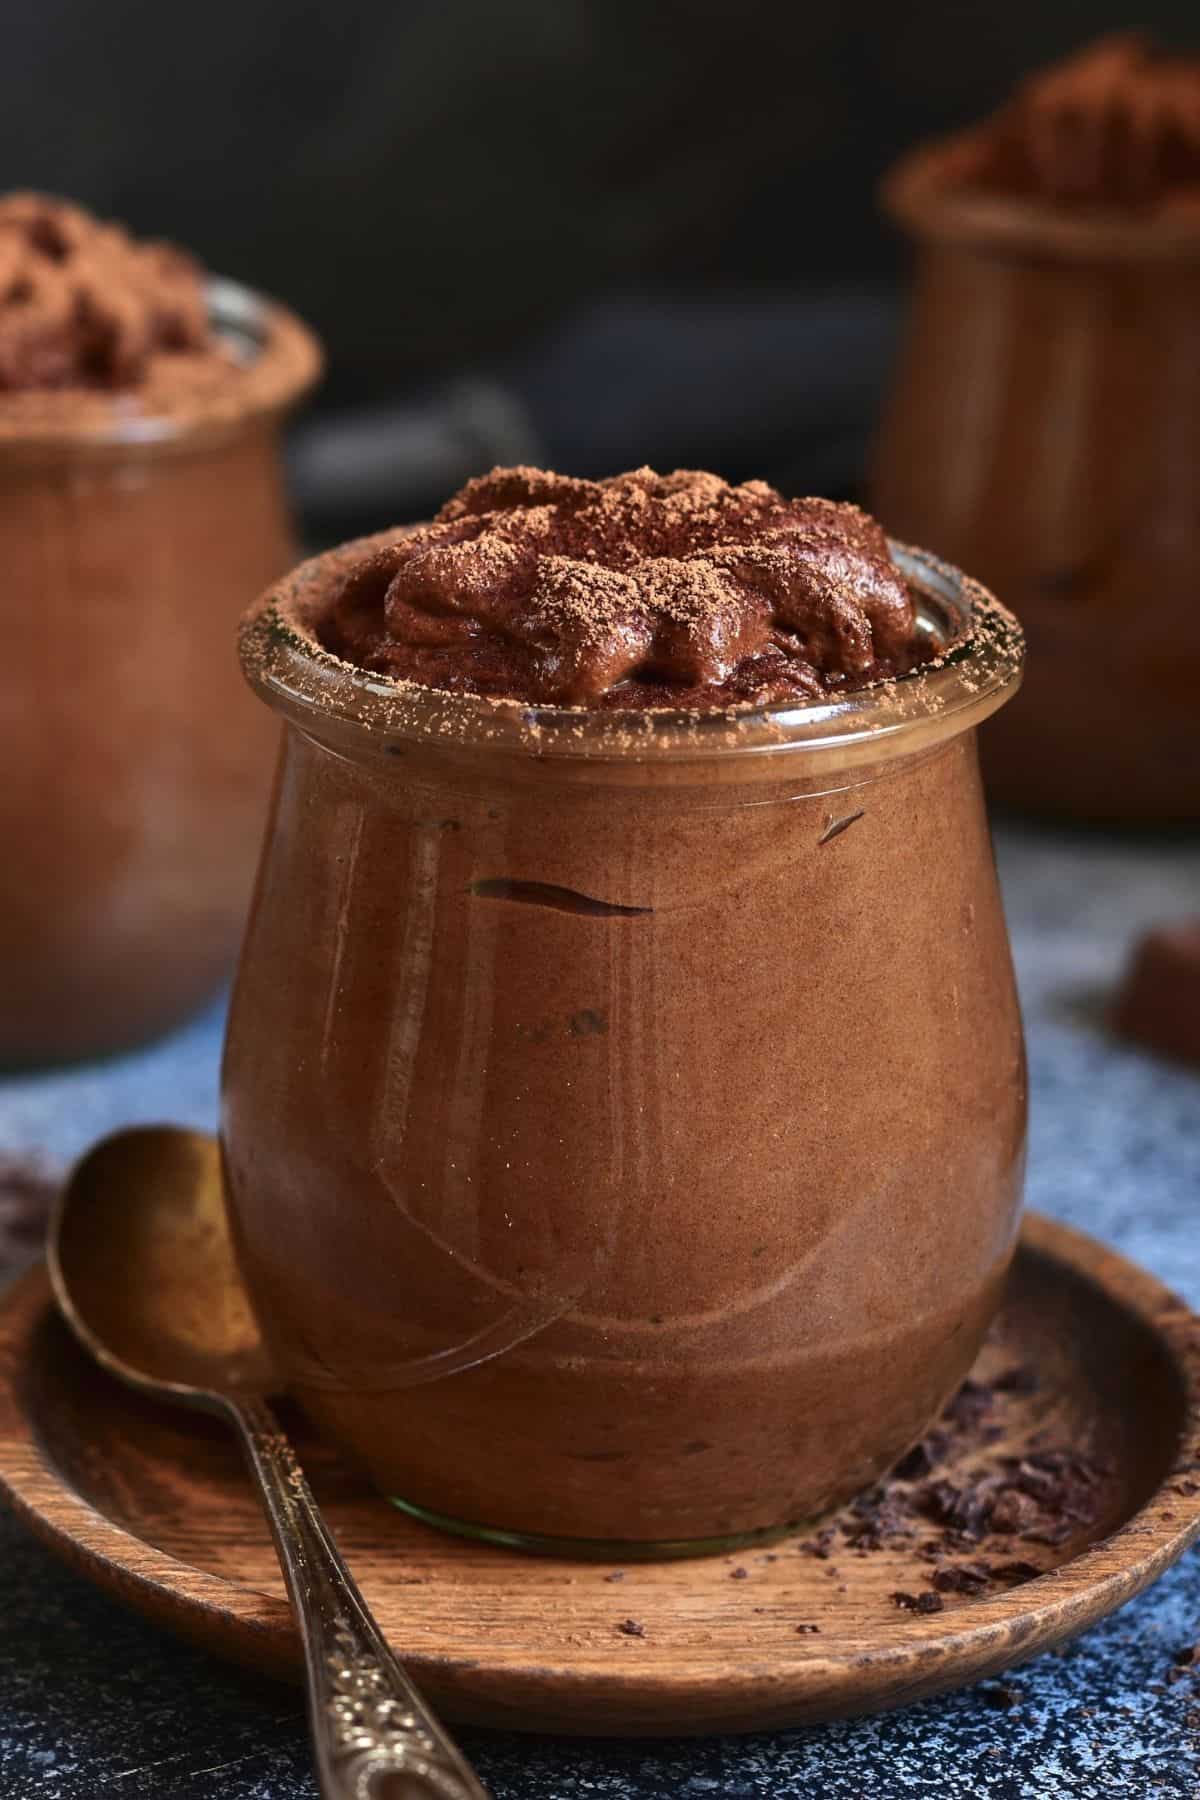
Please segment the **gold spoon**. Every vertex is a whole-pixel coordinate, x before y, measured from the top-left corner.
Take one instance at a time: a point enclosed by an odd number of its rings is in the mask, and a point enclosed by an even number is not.
[[[49,1267],[59,1308],[81,1343],[106,1370],[137,1390],[219,1415],[237,1428],[264,1505],[304,1646],[310,1723],[323,1800],[488,1800],[488,1795],[385,1643],[329,1533],[291,1447],[266,1400],[282,1388],[253,1316],[229,1238],[217,1144],[205,1134],[161,1127],[123,1131],[101,1142],[75,1167],[55,1210],[50,1229]]]

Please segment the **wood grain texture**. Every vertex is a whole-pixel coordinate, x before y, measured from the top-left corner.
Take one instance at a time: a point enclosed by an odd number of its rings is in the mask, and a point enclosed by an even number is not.
[[[1020,1360],[1039,1371],[1039,1391],[1007,1398],[1003,1450],[1044,1431],[1057,1443],[1085,1442],[1113,1463],[1099,1518],[1062,1546],[1013,1546],[1045,1571],[1037,1580],[975,1596],[945,1595],[945,1611],[925,1617],[897,1609],[895,1591],[928,1592],[929,1563],[904,1544],[861,1554],[839,1547],[829,1562],[798,1552],[795,1538],[735,1555],[671,1563],[610,1565],[531,1557],[443,1536],[399,1515],[317,1441],[297,1431],[317,1494],[383,1628],[434,1702],[452,1719],[527,1729],[624,1735],[779,1728],[893,1706],[993,1674],[1080,1631],[1141,1589],[1200,1535],[1200,1321],[1155,1279],[1087,1238],[1039,1218],[1028,1219],[1003,1315],[979,1363],[983,1376]],[[216,1423],[142,1402],[90,1366],[53,1313],[44,1272],[33,1270],[0,1302],[0,1488],[41,1539],[116,1598],[218,1654],[276,1674],[297,1675],[299,1651],[272,1551],[232,1438]],[[630,1618],[645,1628],[642,1637],[620,1630]]]

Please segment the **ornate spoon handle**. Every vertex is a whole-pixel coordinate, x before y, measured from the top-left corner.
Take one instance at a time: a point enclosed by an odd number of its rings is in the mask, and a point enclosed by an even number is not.
[[[305,1649],[311,1729],[322,1796],[327,1800],[490,1800],[488,1795],[383,1640],[326,1527],[290,1443],[265,1401],[229,1402],[259,1485]]]

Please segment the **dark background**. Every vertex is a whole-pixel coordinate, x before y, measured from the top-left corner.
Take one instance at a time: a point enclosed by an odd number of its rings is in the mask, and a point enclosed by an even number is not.
[[[1009,0],[1004,4],[870,0],[845,5],[746,0],[343,0],[337,4],[212,0],[201,8],[131,0],[44,0],[8,7],[0,75],[0,186],[36,185],[190,246],[213,268],[286,298],[325,337],[331,361],[320,409],[402,404],[373,435],[305,433],[296,462],[302,500],[319,514],[402,512],[474,463],[537,455],[584,474],[642,462],[696,462],[839,491],[853,488],[887,360],[903,252],[875,211],[874,184],[892,157],[917,138],[971,121],[995,106],[1024,71],[1107,30],[1135,23],[1173,45],[1200,37],[1195,0],[1156,0],[1132,19],[1127,0]]]

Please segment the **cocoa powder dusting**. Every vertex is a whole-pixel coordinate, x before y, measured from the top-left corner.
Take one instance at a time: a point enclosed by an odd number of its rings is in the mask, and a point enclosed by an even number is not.
[[[317,630],[324,648],[367,671],[446,691],[588,707],[707,709],[816,698],[906,672],[921,660],[913,597],[890,556],[882,527],[856,508],[820,499],[788,500],[761,481],[732,486],[711,474],[686,470],[663,476],[645,468],[595,483],[524,467],[497,470],[468,484],[430,524],[396,536],[349,570]]]

